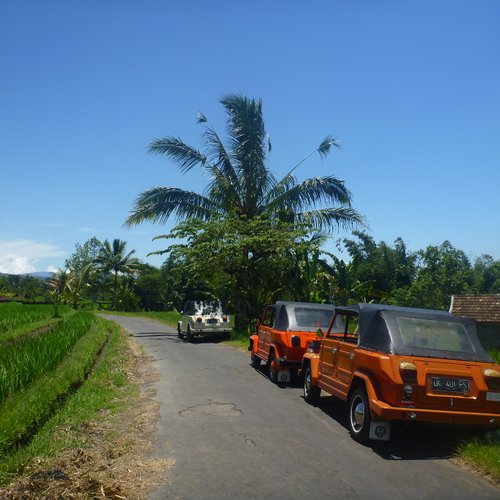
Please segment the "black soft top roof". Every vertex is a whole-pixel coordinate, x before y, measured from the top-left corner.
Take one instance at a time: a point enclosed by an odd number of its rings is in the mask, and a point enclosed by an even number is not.
[[[359,316],[359,346],[367,349],[403,355],[409,355],[478,361],[491,362],[491,359],[478,340],[475,323],[472,319],[468,318],[455,316],[445,311],[418,308],[402,307],[379,304],[371,304],[362,303],[352,306],[336,306],[337,313],[353,316]],[[397,318],[417,318],[456,323],[463,325],[475,352],[461,352],[437,350],[425,347],[410,347],[404,344]]]
[[[274,327],[279,330],[300,331],[309,331],[314,332],[317,330],[317,326],[313,325],[306,326],[297,324],[297,320],[295,312],[296,308],[302,309],[321,310],[330,311],[331,313],[330,317],[332,317],[334,312],[334,304],[325,304],[304,302],[282,301],[277,301],[275,304],[266,306],[268,308],[274,308],[276,311],[275,322]]]

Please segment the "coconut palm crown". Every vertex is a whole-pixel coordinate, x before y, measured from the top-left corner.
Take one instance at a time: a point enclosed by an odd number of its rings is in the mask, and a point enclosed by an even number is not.
[[[145,221],[163,223],[173,214],[180,220],[195,218],[205,220],[234,214],[248,219],[257,216],[275,218],[292,222],[310,224],[314,230],[329,232],[340,227],[349,228],[363,223],[363,217],[351,207],[351,194],[342,181],[333,176],[315,177],[299,182],[293,173],[299,165],[317,151],[323,159],[339,143],[331,136],[327,136],[319,146],[296,165],[278,182],[266,165],[267,156],[271,150],[271,144],[264,125],[261,100],[250,99],[241,95],[229,95],[220,101],[227,114],[227,139],[224,143],[202,113],[198,113],[197,120],[206,127],[203,134],[204,152],[186,144],[179,138],[170,136],[152,141],[148,150],[154,154],[164,155],[177,164],[184,174],[197,165],[209,173],[209,184],[203,194],[172,187],[155,187],[141,193],[137,198],[134,207],[124,223],[129,227]]]

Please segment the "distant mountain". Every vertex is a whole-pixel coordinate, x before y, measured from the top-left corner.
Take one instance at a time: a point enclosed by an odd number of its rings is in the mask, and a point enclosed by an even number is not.
[[[37,278],[41,280],[45,280],[52,277],[54,273],[48,272],[33,272],[31,273],[23,273],[16,276],[20,276],[24,277],[28,276],[31,276]],[[0,273],[0,276],[8,277],[9,276],[15,276],[14,274],[4,273]]]
[[[55,274],[51,272],[34,272],[32,273],[25,273],[21,275],[24,276],[31,276],[44,280],[50,278]]]

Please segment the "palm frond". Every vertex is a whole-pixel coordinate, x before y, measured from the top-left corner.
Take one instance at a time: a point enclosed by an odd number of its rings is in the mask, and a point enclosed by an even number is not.
[[[216,167],[228,180],[232,185],[237,186],[239,182],[237,174],[234,168],[229,154],[219,136],[213,128],[208,127],[204,134],[204,141],[209,151],[207,158],[211,165]]]
[[[333,146],[334,147],[340,148],[340,142],[332,136],[328,134],[325,138],[320,145],[317,150],[320,155],[321,158],[325,158],[328,154]]]
[[[325,158],[330,151],[332,147],[340,148],[340,142],[330,135],[325,137],[325,138],[319,146],[319,147],[315,149],[308,154],[300,161],[294,166],[291,169],[285,177],[285,178],[292,174],[297,168],[316,152],[318,152],[321,158]]]
[[[265,165],[267,136],[262,113],[262,101],[248,98],[240,95],[230,95],[220,100],[228,115],[227,126],[231,156],[235,161],[239,179],[242,198],[245,206],[250,213],[254,212],[262,202],[264,195],[276,181]]]
[[[171,187],[155,187],[140,194],[136,200],[133,209],[124,224],[127,227],[147,221],[154,223],[165,223],[171,214],[176,214],[179,219],[194,217],[204,220],[208,220],[211,216],[220,212],[220,207],[215,203],[206,197],[197,193]]]
[[[288,181],[289,189],[284,189],[286,183],[280,185],[281,193],[276,189],[277,197],[269,203],[269,208],[275,210],[279,210],[285,207],[290,210],[294,211],[298,211],[318,206],[324,203],[337,205],[338,204],[350,206],[351,200],[351,194],[345,186],[343,181],[333,176],[327,176],[325,177],[316,177],[304,180],[303,182],[293,185]]]
[[[242,201],[239,194],[238,184],[235,185],[216,165],[207,168],[211,175],[211,181],[204,192],[208,198],[218,205],[227,213],[234,211],[240,211],[242,208]]]
[[[297,185],[297,181],[294,175],[290,172],[278,182],[274,184],[270,190],[266,194],[265,200],[264,202],[266,206],[272,204],[274,200],[280,199],[286,192],[290,190]]]
[[[204,114],[201,112],[196,113],[197,123],[206,123],[208,121]]]
[[[359,214],[356,210],[350,207],[339,207],[337,208],[327,208],[296,213],[295,218],[296,222],[308,224],[318,231],[330,231],[334,229],[350,229],[358,227],[367,227],[366,222],[363,216]]]
[[[185,173],[198,164],[204,165],[207,159],[205,155],[196,149],[186,144],[179,138],[170,136],[165,138],[152,141],[148,149],[152,154],[165,155],[178,164],[181,171]]]

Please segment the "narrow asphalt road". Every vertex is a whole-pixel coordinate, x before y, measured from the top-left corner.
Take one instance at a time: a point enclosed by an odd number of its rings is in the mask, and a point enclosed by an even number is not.
[[[263,372],[250,368],[248,354],[222,344],[206,342],[190,344],[178,339],[174,329],[145,319],[105,315],[117,322],[137,339],[147,353],[154,357],[154,365],[162,379],[156,383],[157,399],[161,405],[154,456],[175,459],[175,464],[167,474],[165,483],[150,495],[150,499],[284,499],[320,498],[351,499],[465,499],[500,498],[500,489],[479,476],[453,464],[449,459],[454,443],[453,432],[436,429],[428,430],[400,430],[391,442],[362,446],[351,439],[346,427],[345,404],[325,396],[316,408],[303,402],[301,387],[280,388],[269,381]]]

